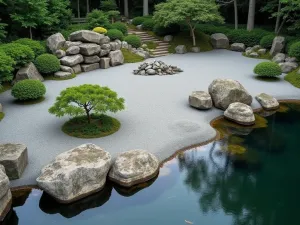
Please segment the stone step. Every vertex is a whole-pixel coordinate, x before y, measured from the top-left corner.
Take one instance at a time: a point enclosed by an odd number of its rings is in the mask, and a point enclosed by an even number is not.
[[[161,54],[170,53],[166,50],[164,51],[154,51],[151,53],[155,55],[156,54]]]
[[[165,56],[170,54],[166,53],[163,53],[165,54],[153,54],[149,56],[153,58]]]

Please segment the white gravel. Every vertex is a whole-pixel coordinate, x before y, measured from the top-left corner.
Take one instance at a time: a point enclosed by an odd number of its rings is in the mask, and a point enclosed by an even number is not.
[[[182,55],[171,55],[159,58],[166,63],[182,68],[185,72],[171,76],[143,76],[133,75],[132,71],[139,65],[135,64],[129,64],[104,70],[97,70],[79,75],[75,79],[63,81],[45,81],[47,92],[45,101],[35,105],[14,105],[9,91],[0,95],[0,101],[3,106],[6,116],[0,123],[0,143],[11,142],[23,143],[28,146],[29,158],[29,163],[21,179],[12,182],[12,186],[35,184],[36,179],[42,167],[48,163],[58,154],[84,143],[93,143],[105,149],[114,156],[120,152],[132,149],[144,149],[153,152],[162,160],[168,157],[179,149],[203,142],[214,137],[216,133],[214,129],[210,127],[209,122],[217,116],[221,115],[222,111],[216,109],[201,111],[188,107],[188,96],[193,91],[203,90],[207,91],[209,85],[214,78],[229,78],[237,80],[254,96],[260,93],[265,92],[279,99],[295,99],[300,98],[300,90],[283,80],[276,82],[265,82],[255,79],[252,72],[255,65],[262,60],[251,59],[242,57],[240,53],[223,50],[216,50],[205,53],[193,53]],[[126,110],[115,114],[116,118],[121,121],[122,127],[117,133],[107,137],[96,139],[80,139],[67,136],[61,130],[61,126],[69,117],[58,118],[48,113],[48,109],[54,102],[60,91],[68,87],[87,83],[96,84],[110,87],[126,100]],[[258,102],[254,99],[252,107],[259,107]]]

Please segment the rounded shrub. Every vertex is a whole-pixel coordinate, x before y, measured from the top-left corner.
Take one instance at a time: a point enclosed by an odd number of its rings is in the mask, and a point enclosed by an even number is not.
[[[262,48],[270,49],[272,46],[273,41],[275,37],[275,35],[271,34],[269,35],[267,35],[263,37],[260,41],[260,46],[264,47]]]
[[[159,36],[172,35],[178,34],[180,31],[180,25],[176,24],[172,24],[166,27],[161,26],[157,25],[156,24],[153,28],[153,32],[157,35]]]
[[[125,41],[133,47],[135,48],[139,48],[141,45],[141,38],[139,36],[135,35],[127,35],[129,36],[125,37]]]
[[[122,32],[125,37],[128,33],[127,27],[124,23],[120,22],[115,22],[117,23],[113,23],[111,26],[112,29],[116,29]]]
[[[145,20],[142,24],[142,26],[143,30],[150,31],[152,31],[154,27],[155,23],[153,19],[149,19]]]
[[[96,27],[92,30],[95,32],[102,34],[106,34],[107,33],[107,29],[106,29],[102,27]]]
[[[28,46],[29,47],[34,51],[35,55],[36,58],[38,56],[45,53],[46,52],[46,48],[38,41],[27,38],[21,38],[23,39],[19,39],[13,42],[16,43]]]
[[[141,17],[137,17],[133,18],[132,23],[132,24],[136,26],[139,25],[143,24],[144,21],[153,18],[150,16],[139,16]]]
[[[22,80],[14,85],[12,88],[12,96],[19,100],[23,101],[32,100],[38,99],[44,96],[46,92],[46,89],[44,85],[41,81],[37,80]]]
[[[117,39],[122,41],[124,39],[124,35],[123,34],[120,30],[116,29],[110,29],[106,34],[111,40],[115,40]]]
[[[60,70],[60,62],[58,58],[54,55],[50,54],[43,54],[39,56],[38,56],[35,61],[35,64],[39,72],[43,74],[51,74],[56,72]]]
[[[285,39],[285,53],[288,53],[290,49],[290,48],[292,45],[300,40],[299,38],[290,36],[286,36]]]
[[[34,59],[34,54],[33,50],[29,47],[28,46],[16,43],[7,43],[9,44],[4,44],[0,46],[0,51],[2,51],[8,56],[9,56],[16,62],[15,69],[18,69],[33,61]]]
[[[15,62],[11,57],[6,55],[4,52],[0,51],[0,90],[1,88],[1,82],[5,81],[9,81],[12,80],[13,76],[13,74]]]
[[[293,43],[290,47],[289,51],[288,52],[289,56],[294,57],[296,57],[299,61],[300,59],[300,41]]]
[[[87,21],[88,27],[89,29],[93,29],[95,27],[103,27],[107,29],[110,27],[109,18],[108,20],[108,15],[102,11],[100,10],[96,10],[96,9],[89,13],[88,13],[87,17]]]
[[[243,43],[247,46],[249,46],[251,47],[259,44],[261,39],[269,33],[263,30],[259,29],[257,29],[252,31],[248,31],[243,29],[240,29],[236,30],[231,30],[227,35],[231,43]]]
[[[275,77],[281,75],[282,73],[280,66],[277,63],[273,62],[261,62],[263,63],[259,63],[254,69],[254,73],[258,75],[258,76],[269,77]]]

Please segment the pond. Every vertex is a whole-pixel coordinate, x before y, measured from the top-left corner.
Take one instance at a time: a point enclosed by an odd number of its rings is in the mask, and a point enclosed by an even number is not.
[[[139,224],[148,225],[158,224],[171,225],[189,224],[214,225],[220,224],[225,225],[299,225],[300,179],[300,170],[299,165],[300,155],[299,142],[300,120],[300,105],[293,103],[282,103],[280,109],[274,114],[267,112],[261,112],[256,116],[258,123],[252,127],[240,127],[223,119],[219,119],[213,122],[213,126],[219,130],[221,138],[209,144],[183,152],[164,164],[158,177],[150,182],[135,187],[130,190],[121,188],[108,183],[103,191],[80,201],[69,205],[62,205],[57,203],[46,194],[37,189],[28,189],[13,192],[13,208],[3,224],[8,225],[51,225],[94,225],[98,224],[113,225]]]

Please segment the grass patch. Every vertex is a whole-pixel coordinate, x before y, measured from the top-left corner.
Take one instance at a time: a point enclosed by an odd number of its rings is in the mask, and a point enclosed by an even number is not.
[[[192,38],[189,32],[182,32],[175,36],[171,42],[169,42],[170,45],[168,51],[169,49],[169,53],[175,53],[175,48],[179,45],[185,45],[187,49],[188,52],[190,52],[192,47],[193,47]],[[207,35],[201,32],[197,31],[195,31],[196,35],[196,43],[197,47],[200,47],[200,51],[202,52],[209,51],[213,49],[210,42],[210,37]]]
[[[300,74],[299,74],[296,72],[300,69],[298,67],[297,69],[287,74],[287,75],[283,78],[294,86],[298,88],[300,88]]]
[[[23,105],[30,105],[37,104],[44,101],[45,99],[45,97],[42,97],[37,99],[31,100],[25,100],[27,101],[19,100],[14,100],[15,105],[16,104]]]
[[[158,45],[158,44],[152,41],[148,41],[148,42],[143,43],[147,45],[147,48],[152,49],[156,49]]]
[[[249,58],[260,59],[264,59],[271,60],[272,58],[272,57],[268,51],[266,54],[262,54],[257,57],[249,56],[251,55],[246,55],[245,51],[244,53],[243,51],[242,55]]]
[[[2,93],[6,91],[11,89],[12,87],[12,85],[10,83],[6,82],[5,82],[1,84],[0,93]]]
[[[69,80],[75,78],[77,75],[76,74],[72,74],[71,76],[63,78],[58,78],[53,76],[55,75],[45,76],[44,79],[47,80],[58,80],[56,81]]]
[[[92,115],[91,118],[91,123],[89,124],[86,116],[82,116],[73,118],[68,121],[63,125],[62,130],[65,133],[70,136],[76,137],[79,138],[98,138],[110,135],[118,131],[121,125],[119,121],[116,119],[106,115]]]
[[[127,63],[133,63],[140,62],[144,61],[144,58],[143,57],[138,55],[131,52],[127,49],[123,49],[125,48],[121,49],[122,52],[124,57],[124,62]]]
[[[4,118],[5,114],[1,112],[0,113],[0,121]]]

